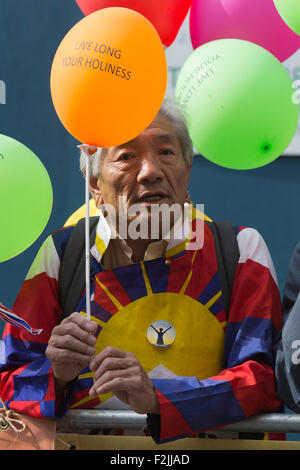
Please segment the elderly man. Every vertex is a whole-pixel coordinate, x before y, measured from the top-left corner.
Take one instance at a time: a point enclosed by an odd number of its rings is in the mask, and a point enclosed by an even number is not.
[[[122,145],[96,151],[91,157],[91,192],[96,204],[101,210],[94,244],[91,249],[91,320],[86,317],[86,299],[84,291],[74,313],[63,319],[58,296],[58,279],[61,260],[73,227],[66,227],[54,233],[45,241],[28,274],[15,303],[14,310],[28,320],[33,327],[43,328],[41,335],[36,337],[8,325],[5,331],[6,360],[1,370],[0,396],[11,408],[34,416],[63,417],[69,408],[129,408],[148,415],[148,428],[157,444],[236,422],[256,413],[277,411],[281,405],[277,397],[274,376],[272,347],[273,335],[281,328],[281,303],[274,269],[266,244],[255,229],[235,227],[240,256],[235,275],[229,312],[225,311],[212,232],[206,223],[196,226],[197,218],[181,218],[186,200],[193,150],[183,118],[175,107],[164,104],[153,122],[138,137]],[[137,213],[131,209],[136,205],[140,208],[139,225],[148,227],[141,238],[120,231],[122,222],[136,223]],[[170,226],[165,229],[161,216],[157,219],[153,237],[153,215],[158,207],[175,207],[182,209],[170,218]],[[201,244],[193,243],[199,236],[198,230],[202,231]]]

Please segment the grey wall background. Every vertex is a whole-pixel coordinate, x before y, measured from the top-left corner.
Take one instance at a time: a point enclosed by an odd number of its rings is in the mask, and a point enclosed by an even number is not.
[[[52,60],[59,43],[71,27],[83,17],[74,0],[0,0],[0,79],[6,83],[6,104],[0,104],[0,133],[13,137],[28,146],[41,160],[49,172],[54,192],[54,206],[48,225],[37,241],[23,253],[9,261],[0,263],[0,301],[9,307],[11,307],[29,267],[40,245],[49,232],[60,227],[74,210],[84,203],[84,181],[79,171],[78,160],[77,141],[70,136],[60,123],[52,106],[49,87],[49,79]],[[194,203],[204,203],[206,214],[215,219],[227,219],[237,224],[255,227],[262,233],[270,249],[278,275],[281,291],[285,281],[289,260],[295,245],[300,238],[300,219],[298,215],[300,199],[300,157],[282,157],[266,167],[249,171],[233,171],[216,166],[199,156],[195,158],[190,186],[191,197]],[[20,200],[20,212],[22,209],[22,200]],[[11,216],[18,217],[18,213]]]

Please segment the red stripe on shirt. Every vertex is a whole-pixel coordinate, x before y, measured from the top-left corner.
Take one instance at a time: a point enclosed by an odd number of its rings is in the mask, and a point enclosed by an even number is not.
[[[113,271],[109,270],[100,273],[96,276],[99,280],[109,291],[114,293],[114,295],[120,304],[125,307],[127,305],[131,302],[131,300],[127,294],[125,290],[116,277]],[[98,292],[97,294],[97,299],[98,297]],[[96,293],[95,296],[96,298]]]
[[[279,409],[282,405],[276,394],[276,388],[274,375],[274,371],[268,364],[256,362],[252,360],[232,368],[224,370],[217,375],[211,378],[217,381],[222,380],[226,380],[230,382],[235,396],[243,410],[246,417],[262,412],[274,412],[275,409]],[[253,388],[253,392],[251,392],[251,388]],[[251,400],[248,399],[251,395]]]
[[[161,428],[160,439],[163,440],[169,439],[171,435],[172,436],[176,435],[176,429],[178,430],[178,434],[190,434],[193,432],[189,425],[180,412],[176,408],[168,399],[166,396],[156,389],[156,393],[158,398],[160,408],[161,422]]]
[[[45,271],[29,279],[24,281],[13,308],[14,312],[29,323],[34,328],[44,329],[40,335],[35,336],[25,331],[20,333],[21,340],[42,343],[47,343],[49,339],[52,329],[60,322],[61,316],[61,309],[59,305],[57,296],[58,282],[56,279],[48,277]]]

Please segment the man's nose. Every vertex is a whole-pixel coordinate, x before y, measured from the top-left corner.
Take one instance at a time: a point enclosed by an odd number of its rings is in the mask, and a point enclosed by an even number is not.
[[[145,182],[149,182],[153,183],[162,179],[163,175],[162,169],[158,158],[152,153],[148,153],[139,157],[138,166],[138,170],[137,181],[140,183]]]

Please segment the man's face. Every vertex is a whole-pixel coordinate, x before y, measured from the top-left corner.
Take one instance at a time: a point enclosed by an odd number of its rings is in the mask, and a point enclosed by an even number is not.
[[[190,166],[184,160],[178,138],[172,125],[165,117],[159,114],[148,127],[137,137],[131,141],[119,146],[107,148],[102,151],[100,166],[100,175],[97,182],[97,186],[99,190],[99,197],[98,204],[110,205],[114,206],[117,217],[126,217],[128,224],[137,216],[133,214],[127,214],[136,207],[140,207],[147,219],[150,226],[153,221],[152,211],[162,205],[170,207],[176,203],[182,208],[186,199],[188,180],[189,182]],[[119,207],[122,200],[123,207]]]

